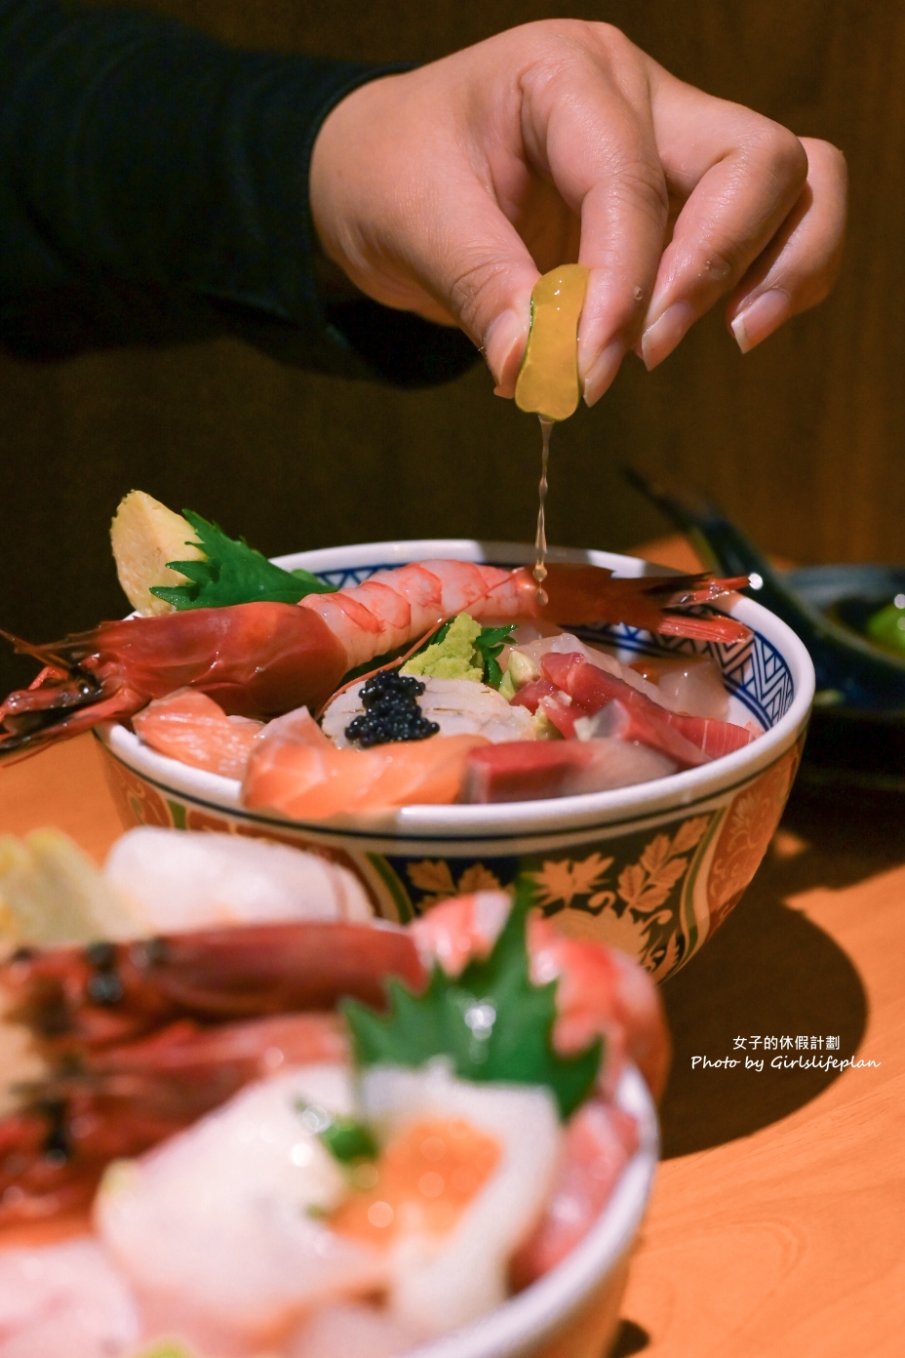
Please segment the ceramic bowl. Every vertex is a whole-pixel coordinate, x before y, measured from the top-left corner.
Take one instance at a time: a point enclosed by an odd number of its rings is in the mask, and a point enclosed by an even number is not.
[[[636,1070],[625,1071],[616,1095],[621,1106],[634,1115],[639,1129],[639,1148],[627,1164],[608,1203],[584,1240],[551,1272],[475,1324],[413,1350],[406,1358],[607,1358],[618,1333],[620,1304],[625,1290],[633,1244],[637,1238],[648,1200],[659,1153],[657,1117],[647,1088]]]
[[[228,830],[271,837],[324,853],[351,867],[365,884],[378,914],[403,922],[456,893],[517,882],[541,910],[573,935],[595,937],[624,949],[660,979],[686,963],[733,909],[759,866],[784,808],[798,765],[814,691],[814,671],[805,647],[782,621],[750,599],[734,597],[725,608],[750,628],[750,638],[730,646],[660,637],[623,625],[580,630],[583,636],[612,646],[626,659],[707,652],[720,664],[736,721],[755,720],[764,728],[761,736],[742,749],[708,764],[630,788],[579,796],[487,806],[406,807],[378,828],[310,824],[243,809],[233,782],[182,765],[146,749],[124,725],[103,728],[99,736],[109,782],[124,823]],[[342,547],[279,558],[281,566],[305,566],[342,588],[359,582],[381,567],[440,557],[514,564],[533,560],[531,548],[466,540],[423,540]],[[563,550],[557,559],[588,561],[631,576],[657,572],[639,559],[602,552]]]

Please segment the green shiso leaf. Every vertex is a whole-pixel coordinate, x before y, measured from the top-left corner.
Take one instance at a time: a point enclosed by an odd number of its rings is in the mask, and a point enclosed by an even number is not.
[[[342,1006],[351,1033],[353,1054],[358,1066],[389,1065],[417,1068],[439,1057],[447,1059],[456,1075],[465,1080],[545,1086],[552,1094],[564,1121],[589,1095],[599,1072],[604,1046],[600,1037],[578,1054],[563,1056],[554,1050],[552,1039],[557,981],[537,986],[530,979],[526,935],[527,905],[515,904],[489,956],[471,960],[457,977],[450,977],[437,965],[433,966],[426,989],[417,995],[396,979],[387,983],[388,1009],[382,1016],[353,1000]]]
[[[230,539],[218,526],[191,510],[184,510],[183,514],[195,531],[197,544],[205,554],[204,559],[167,562],[168,566],[184,575],[189,583],[181,585],[152,587],[150,592],[179,610],[207,607],[222,607],[246,602],[265,601],[296,603],[307,594],[332,592],[334,588],[309,572],[302,570],[287,571],[275,565],[241,539]]]
[[[502,670],[498,662],[498,656],[514,630],[516,624],[508,624],[495,627],[483,627],[474,644],[475,648],[480,654],[483,660],[485,672],[485,683],[498,689],[503,678]]]

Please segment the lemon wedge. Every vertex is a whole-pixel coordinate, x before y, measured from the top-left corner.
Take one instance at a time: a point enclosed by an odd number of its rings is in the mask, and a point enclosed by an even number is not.
[[[81,944],[97,940],[134,936],[137,928],[129,904],[121,898],[92,860],[64,833],[51,828],[34,830],[21,840],[11,835],[0,836],[0,951],[19,945]]]
[[[519,409],[550,421],[561,421],[573,415],[581,396],[577,357],[577,331],[590,271],[582,265],[573,264],[561,266],[543,275],[534,286],[531,296],[531,320],[528,341],[516,384],[515,401]]]

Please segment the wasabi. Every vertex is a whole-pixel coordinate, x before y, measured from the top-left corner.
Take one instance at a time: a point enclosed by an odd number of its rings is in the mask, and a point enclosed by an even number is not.
[[[467,613],[462,613],[453,619],[443,631],[440,638],[412,657],[401,669],[401,673],[409,675],[425,675],[442,678],[462,678],[482,682],[485,676],[485,661],[483,653],[475,644],[484,628]]]

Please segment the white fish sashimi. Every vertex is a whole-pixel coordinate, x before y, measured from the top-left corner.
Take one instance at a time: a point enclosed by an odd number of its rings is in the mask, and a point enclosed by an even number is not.
[[[321,919],[368,920],[374,915],[363,887],[349,870],[323,856],[273,842],[217,832],[174,831],[155,827],[142,827],[126,832],[113,846],[104,865],[104,875],[111,886],[132,904],[133,913],[142,916],[146,928],[164,931],[284,919]]]
[[[547,1089],[509,1084],[474,1084],[454,1078],[442,1059],[416,1071],[385,1067],[366,1072],[361,1083],[361,1104],[384,1140],[419,1118],[459,1118],[495,1139],[501,1152],[499,1163],[446,1235],[434,1236],[402,1226],[391,1249],[393,1268],[388,1299],[393,1314],[425,1336],[451,1331],[487,1313],[507,1299],[507,1266],[515,1250],[540,1217],[551,1187],[561,1145],[561,1132],[554,1100]]]
[[[372,1249],[334,1235],[321,1219],[346,1193],[344,1173],[317,1136],[316,1108],[345,1116],[354,1109],[350,1077],[342,1067],[321,1065],[291,1071],[245,1089],[226,1105],[138,1161],[112,1167],[95,1203],[95,1224],[99,1237],[139,1298],[150,1326],[160,1332],[180,1332],[203,1352],[214,1352],[221,1358],[245,1352],[251,1344],[273,1345],[309,1305],[375,1290],[385,1281],[386,1261]]]
[[[534,737],[535,730],[531,715],[525,709],[514,707],[494,688],[474,680],[428,676],[417,676],[425,687],[417,702],[425,718],[438,724],[440,735],[478,734],[493,743]],[[360,687],[353,686],[337,695],[325,710],[321,727],[336,746],[343,748],[350,744],[344,732],[352,719],[365,711],[360,698]]]
[[[134,1351],[140,1335],[139,1317],[129,1290],[96,1243],[84,1237],[50,1245],[0,1250],[0,1358],[117,1358]]]

